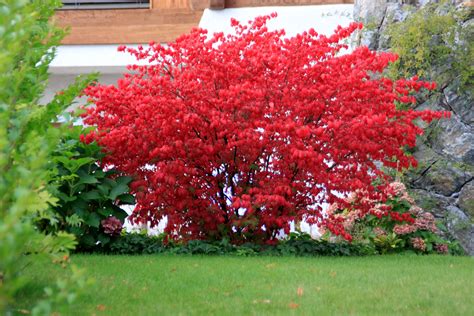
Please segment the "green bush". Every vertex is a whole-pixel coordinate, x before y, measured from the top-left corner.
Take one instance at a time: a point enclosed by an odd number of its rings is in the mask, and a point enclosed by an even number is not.
[[[58,200],[50,193],[51,155],[56,147],[61,134],[61,129],[54,127],[52,123],[72,102],[79,90],[90,82],[90,78],[81,79],[47,105],[41,105],[39,101],[47,83],[49,65],[55,55],[55,49],[64,35],[64,31],[50,24],[50,20],[60,2],[53,0],[2,0],[0,4],[0,314],[12,314],[11,307],[17,293],[26,284],[22,276],[22,270],[43,255],[58,262],[65,259],[69,250],[74,248],[76,243],[73,235],[61,232],[47,235],[41,234],[34,226],[32,219],[50,217],[49,210]],[[49,290],[50,295],[35,309],[36,313],[46,313],[53,304],[65,296],[72,297],[76,285],[80,287],[79,276],[63,290],[55,291],[54,287]],[[61,297],[54,294],[61,292]],[[65,280],[60,280],[63,285]]]
[[[412,14],[404,21],[392,24],[388,28],[388,34],[390,38],[390,50],[399,55],[399,59],[390,67],[390,74],[396,78],[418,75],[422,78],[436,82],[442,85],[454,80],[458,80],[464,89],[472,88],[474,76],[474,66],[472,62],[474,58],[474,31],[472,25],[462,25],[469,15],[469,9],[460,9],[444,0],[439,3],[427,5]],[[434,72],[433,69],[442,69],[438,72]]]
[[[100,249],[101,253],[116,254],[127,254],[131,255],[148,254],[155,254],[160,253],[164,254],[197,255],[225,255],[248,256],[266,255],[267,256],[359,256],[376,254],[374,247],[366,244],[354,243],[350,243],[343,241],[335,243],[327,240],[318,240],[312,239],[306,234],[293,234],[287,239],[281,241],[276,245],[272,245],[252,243],[247,243],[240,245],[231,244],[227,239],[219,241],[193,240],[186,243],[178,243],[168,242],[164,235],[158,236],[148,236],[144,234],[131,233],[133,234],[125,234],[109,243],[106,247]]]
[[[132,255],[145,254],[152,254],[161,253],[165,251],[165,247],[162,242],[162,238],[158,237],[150,236],[145,235],[147,234],[140,234],[135,233],[131,234],[124,234],[118,238],[113,240],[104,248],[101,249],[107,253],[114,254],[128,254]]]
[[[134,197],[129,192],[130,177],[120,176],[119,172],[113,168],[103,169],[100,165],[100,161],[105,155],[96,143],[87,144],[80,141],[80,135],[87,133],[82,126],[69,126],[65,131],[58,146],[52,156],[56,171],[50,184],[56,189],[52,193],[58,200],[49,219],[43,219],[37,222],[37,226],[43,231],[49,233],[54,233],[58,231],[65,231],[75,235],[78,242],[77,251],[90,251],[95,248],[105,246],[114,236],[103,231],[102,222],[109,217],[117,218],[123,224],[127,214],[120,206],[126,204],[135,204]]]

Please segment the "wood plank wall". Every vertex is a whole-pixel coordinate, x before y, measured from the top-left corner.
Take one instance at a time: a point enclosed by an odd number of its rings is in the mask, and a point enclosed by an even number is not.
[[[217,9],[226,7],[230,8],[264,6],[303,5],[333,4],[340,3],[353,3],[353,0],[151,0],[150,9],[87,10],[59,10],[54,17],[58,25],[71,28],[69,35],[63,40],[63,44],[118,44],[147,43],[152,40],[158,42],[168,42],[173,40],[181,34],[188,32],[199,24],[204,9],[210,7]]]

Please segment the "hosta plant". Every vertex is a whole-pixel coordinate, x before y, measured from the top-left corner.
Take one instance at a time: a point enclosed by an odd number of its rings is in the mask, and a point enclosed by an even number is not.
[[[423,132],[414,120],[429,121],[443,117],[447,113],[428,111],[399,111],[396,104],[416,102],[412,92],[422,89],[434,89],[436,84],[420,81],[416,78],[392,80],[383,76],[382,71],[398,57],[389,53],[376,53],[362,46],[345,55],[340,51],[348,47],[342,42],[362,25],[354,23],[347,27],[338,27],[332,36],[320,35],[313,29],[291,38],[284,38],[284,31],[268,31],[266,24],[271,16],[262,16],[244,25],[232,19],[235,35],[216,34],[208,36],[207,30],[197,29],[166,45],[151,43],[148,47],[128,48],[122,46],[118,49],[130,53],[146,65],[128,67],[132,72],[124,75],[116,85],[97,85],[89,87],[85,92],[96,106],[90,107],[84,117],[86,123],[97,127],[96,131],[85,135],[84,142],[97,141],[108,153],[103,162],[116,167],[134,177],[131,187],[138,201],[132,216],[135,222],[157,224],[160,220],[167,219],[166,233],[174,239],[228,239],[236,243],[251,241],[275,242],[283,231],[289,233],[292,220],[324,224],[334,233],[351,239],[343,225],[332,217],[323,217],[322,202],[346,204],[343,194],[358,190],[367,198],[358,206],[366,213],[373,207],[374,201],[386,200],[385,187],[389,178],[377,165],[401,169],[416,164],[415,159],[405,153],[404,148],[415,145],[416,136]],[[380,182],[376,188],[372,184],[376,178]]]

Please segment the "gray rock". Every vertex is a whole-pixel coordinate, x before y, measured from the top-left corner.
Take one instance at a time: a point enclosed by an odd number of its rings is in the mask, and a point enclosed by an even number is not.
[[[424,210],[433,214],[436,218],[444,220],[448,216],[447,209],[448,207],[455,203],[455,199],[448,197],[436,194],[432,192],[422,189],[411,189],[410,192],[415,200],[416,204],[420,206]]]
[[[454,199],[449,197],[442,196],[422,189],[414,189],[410,191],[416,202],[424,210],[430,212],[447,227],[447,237],[455,238],[469,255],[474,255],[474,226],[472,222],[466,214],[461,209],[454,205]],[[446,235],[442,231],[441,235]]]
[[[474,181],[471,180],[469,183],[465,184],[459,194],[458,205],[465,213],[471,217],[471,219],[474,218]]]
[[[419,6],[426,6],[424,5],[434,2],[430,0],[420,0],[417,2],[421,5]]]
[[[373,24],[380,25],[385,16],[386,9],[388,0],[356,0],[354,7],[354,16],[357,20],[362,22],[365,24]]]
[[[438,161],[432,165],[416,183],[420,187],[445,196],[450,196],[456,192],[458,192],[465,182],[472,178],[471,175],[458,168],[454,167],[451,163],[444,161]]]
[[[466,252],[470,255],[474,255],[474,225],[464,213],[457,207],[452,205],[447,208],[449,215],[447,218],[447,228],[451,233],[459,242]]]
[[[419,167],[417,171],[418,174],[424,172],[428,167],[436,162],[444,158],[443,157],[437,153],[425,143],[421,141],[417,142],[417,146],[416,150],[413,155],[414,155],[415,159],[419,162]]]
[[[455,114],[459,116],[461,121],[469,125],[474,125],[474,113],[473,104],[474,104],[472,96],[468,91],[460,92],[457,88],[458,85],[451,84],[446,87],[443,92],[444,96],[443,100],[446,107],[452,110]]]
[[[385,32],[386,29],[390,24],[403,21],[408,17],[413,10],[408,9],[399,3],[387,3],[385,10],[385,15],[380,24],[378,30],[378,34],[374,39],[378,42],[374,43],[378,50],[389,50],[390,46],[390,37],[387,32]]]
[[[416,105],[415,109],[420,111],[425,110],[445,111],[449,110],[448,106],[444,101],[443,103],[444,97],[443,93],[436,92],[432,94],[422,95],[417,96],[418,105]]]
[[[388,3],[386,9],[386,17],[384,20],[384,25],[386,25],[390,23],[394,23],[403,21],[415,10],[411,7],[404,7],[402,4],[398,3]]]
[[[442,153],[451,159],[469,164],[474,166],[474,132],[472,127],[463,123],[457,115],[453,115],[450,120],[440,120],[437,124],[438,132],[436,137],[433,141],[433,149],[440,153]]]
[[[354,19],[363,23],[365,28],[365,32],[358,32],[356,41],[357,45],[368,46],[370,49],[377,50],[380,33],[380,29],[386,16],[387,0],[356,0],[354,7]]]
[[[437,86],[442,90],[446,89],[446,88],[450,89],[457,90],[458,86],[459,86],[459,82],[453,82],[453,73],[450,71],[453,66],[454,58],[449,58],[440,62],[436,63],[436,65],[429,70],[431,78],[436,78]],[[440,98],[436,100],[444,105],[443,106],[448,110],[451,110],[446,102],[444,95],[440,92]]]
[[[357,46],[366,46],[372,49],[373,49],[373,46],[376,41],[375,36],[378,36],[378,33],[375,31],[367,30],[363,32],[358,32],[356,42],[357,42]]]

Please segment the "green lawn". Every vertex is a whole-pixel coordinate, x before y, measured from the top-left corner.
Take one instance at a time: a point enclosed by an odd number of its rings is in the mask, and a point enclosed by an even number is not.
[[[95,284],[90,291],[72,306],[59,311],[62,315],[276,315],[474,315],[474,259],[467,257],[433,256],[399,256],[316,258],[266,257],[134,256],[74,255],[72,261],[78,266],[86,269],[95,280]],[[18,309],[28,309],[32,298],[40,295],[42,286],[51,282],[58,275],[64,274],[66,270],[38,264],[25,271],[30,281],[27,291],[23,292],[18,301]]]

